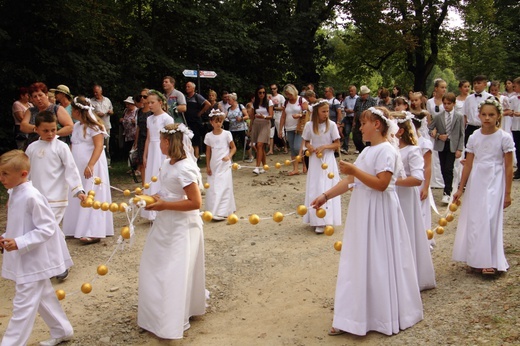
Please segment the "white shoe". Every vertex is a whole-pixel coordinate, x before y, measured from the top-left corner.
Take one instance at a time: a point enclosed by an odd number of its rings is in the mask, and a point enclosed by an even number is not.
[[[60,344],[60,343],[72,340],[73,336],[73,333],[68,336],[63,337],[59,338],[54,338],[43,341],[38,344],[41,346],[54,346]]]
[[[257,167],[253,170],[253,173],[259,175],[260,173],[260,169],[261,168]]]
[[[357,149],[356,151],[355,149],[354,154],[359,154],[360,153]]]
[[[450,202],[450,196],[445,194],[444,194],[441,201],[444,204],[449,204]]]
[[[261,174],[267,172],[262,168],[261,167],[259,171],[260,173]]]
[[[315,233],[318,234],[323,234],[324,232],[325,227],[323,226],[317,226],[315,229]]]

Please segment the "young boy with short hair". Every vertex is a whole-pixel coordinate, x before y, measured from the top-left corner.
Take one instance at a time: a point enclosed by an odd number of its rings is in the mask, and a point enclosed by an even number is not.
[[[449,204],[452,190],[454,163],[456,158],[460,158],[462,153],[464,140],[464,134],[463,115],[455,111],[456,98],[455,94],[450,92],[444,95],[442,99],[444,110],[433,117],[430,125],[428,126],[430,130],[436,129],[434,148],[438,152],[442,175],[444,182],[444,191],[442,201],[445,204]]]
[[[473,132],[481,127],[481,123],[478,116],[479,112],[478,110],[480,103],[490,97],[494,96],[485,91],[487,87],[488,78],[483,75],[476,75],[473,80],[473,87],[474,93],[468,96],[465,101],[463,106],[464,118],[464,124],[466,127],[465,131],[464,146],[466,146],[469,137]]]
[[[62,234],[47,200],[28,180],[30,165],[28,156],[22,150],[12,150],[0,156],[0,182],[9,190],[8,213],[6,231],[0,238],[0,246],[3,250],[2,277],[15,281],[15,295],[13,301],[13,313],[2,340],[1,346],[26,345],[31,333],[38,312],[50,329],[52,338],[39,344],[45,346],[53,346],[73,338],[73,329],[60,304],[49,279],[63,272],[73,264]]]
[[[78,197],[81,201],[86,198],[81,179],[72,154],[68,145],[58,139],[56,135],[57,129],[57,121],[56,117],[52,112],[46,111],[42,111],[35,117],[35,132],[40,136],[39,140],[32,143],[27,147],[26,152],[31,162],[32,170],[28,177],[31,181],[34,187],[40,191],[47,199],[56,217],[57,224],[61,223],[68,202],[69,188],[73,196]]]

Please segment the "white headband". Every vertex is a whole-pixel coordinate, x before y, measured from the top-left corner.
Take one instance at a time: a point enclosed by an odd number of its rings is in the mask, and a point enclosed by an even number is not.
[[[85,98],[85,100],[88,104],[89,105],[84,105],[78,102],[78,97],[75,97],[73,101],[74,105],[79,108],[83,110],[87,110],[88,112],[89,117],[96,123],[98,123],[99,122],[97,117],[96,116],[93,112],[94,108],[89,104],[91,103],[89,98]]]
[[[175,129],[167,130],[166,128],[162,128],[160,131],[160,133],[169,134],[173,134],[177,132],[180,132],[187,136],[187,137],[191,139],[194,135],[193,132],[184,124],[182,123],[178,125],[177,129]]]
[[[401,118],[396,119],[397,121],[397,123],[403,123],[411,120],[414,116],[411,112],[403,111],[402,112],[404,115],[405,113],[405,117],[401,119]]]
[[[383,120],[384,120],[388,127],[389,125],[389,128],[392,124],[392,121],[386,117],[385,117],[383,112],[382,111],[377,109],[373,107],[371,107],[367,110],[374,114],[378,116]]]
[[[225,113],[224,113],[218,109],[212,109],[208,116],[211,118],[211,117],[218,116],[225,116]]]

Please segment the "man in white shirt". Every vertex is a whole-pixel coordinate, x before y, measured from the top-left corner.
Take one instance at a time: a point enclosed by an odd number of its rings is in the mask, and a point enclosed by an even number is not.
[[[108,98],[103,96],[103,91],[101,85],[94,85],[93,90],[94,97],[91,100],[91,106],[94,107],[94,111],[96,115],[100,117],[105,127],[105,130],[109,136],[104,139],[105,152],[109,168],[111,163],[110,148],[110,129],[112,128],[110,118],[110,116],[114,114],[113,107],[111,102]]]
[[[344,110],[345,115],[341,123],[340,131],[341,129],[344,137],[344,139],[341,150],[342,153],[347,154],[348,152],[348,145],[350,134],[352,130],[353,121],[354,117],[354,108],[358,97],[357,93],[357,89],[355,85],[348,86],[349,94],[343,101],[342,106]]]
[[[469,137],[473,132],[481,127],[481,123],[478,115],[479,113],[478,108],[481,102],[485,100],[490,97],[494,96],[485,91],[488,81],[487,77],[482,75],[477,75],[473,80],[473,87],[474,93],[468,96],[465,101],[463,110],[464,118],[464,122],[466,126],[464,142],[465,147],[469,138]]]

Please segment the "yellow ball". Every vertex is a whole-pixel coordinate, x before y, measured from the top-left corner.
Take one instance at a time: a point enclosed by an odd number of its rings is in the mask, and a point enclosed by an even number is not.
[[[59,300],[63,300],[65,298],[66,294],[64,290],[60,289],[56,290],[56,295],[58,299]]]
[[[94,199],[93,201],[93,199],[89,197],[89,198],[86,199],[85,202],[87,208],[89,208],[93,206]]]
[[[101,205],[101,210],[105,211],[109,210],[110,204],[107,202],[103,202]]]
[[[127,226],[125,226],[121,228],[121,236],[125,239],[130,239],[131,235],[130,228]]]
[[[291,164],[291,161],[287,159],[286,161],[285,159],[285,165],[288,166]]]
[[[429,229],[426,231],[428,240],[429,240],[433,239],[434,235],[434,232],[430,229]]]
[[[121,212],[125,212],[127,207],[128,207],[127,203],[123,202],[119,204],[119,211]]]
[[[446,217],[446,219],[449,223],[450,222],[454,220],[454,218],[453,214],[449,213]]]
[[[94,201],[92,206],[93,208],[93,209],[97,210],[101,208],[101,202],[96,200],[97,201]]]
[[[152,182],[157,182],[158,178],[157,176],[152,176],[151,179]]]
[[[255,214],[251,214],[249,218],[249,222],[254,225],[258,224],[260,220],[259,216]]]
[[[295,159],[297,162],[301,162],[301,156],[299,155],[298,154],[295,158]]]
[[[202,215],[202,219],[207,222],[208,222],[212,221],[213,217],[212,213],[209,211],[204,211]]]
[[[444,233],[444,227],[440,226],[439,225],[436,229],[436,233],[440,235]]]
[[[448,223],[447,219],[445,218],[440,218],[438,222],[440,226],[444,226],[443,227],[447,225]]]
[[[453,203],[452,202],[449,206],[449,210],[452,212],[455,212],[458,208],[457,204]]]
[[[300,205],[297,207],[297,211],[298,215],[302,216],[306,214],[307,212],[307,207],[304,205]]]
[[[334,233],[334,227],[330,225],[327,225],[324,230],[324,234],[328,236],[332,236]]]
[[[316,210],[316,216],[319,218],[324,218],[326,215],[326,210],[322,208],[320,208]]]
[[[232,169],[236,171],[236,169],[237,171],[239,167],[238,163],[233,163],[232,165]]]
[[[129,189],[127,189],[123,191],[124,196],[126,197],[130,196],[131,193]]]
[[[279,169],[280,169],[282,165],[280,164],[282,163],[277,162],[275,165],[276,168]]]
[[[146,183],[144,184],[143,185],[144,190],[145,189],[149,189],[150,187],[150,183]]]
[[[103,276],[107,274],[108,272],[108,268],[107,266],[102,264],[97,267],[97,271],[98,275]]]
[[[228,224],[232,225],[237,223],[238,221],[238,216],[235,214],[230,214],[227,219],[228,223]]]
[[[109,205],[109,210],[114,213],[118,211],[119,211],[119,206],[118,204],[114,202]]]
[[[83,200],[80,202],[80,205],[84,208],[88,208],[87,203],[87,199]]]
[[[95,177],[94,180],[94,184],[96,185],[100,185],[102,182],[101,178],[97,177]]]
[[[323,153],[321,152],[320,152],[315,155],[319,158],[322,158],[323,157]]]
[[[280,212],[275,212],[273,215],[273,219],[274,221],[279,223],[279,222],[283,221],[284,217],[284,215]]]
[[[89,283],[84,283],[81,287],[81,291],[85,294],[89,294],[92,290],[92,285]]]
[[[326,163],[322,163],[321,168],[324,170],[328,169],[328,164]]]
[[[264,166],[263,164],[263,169],[266,171],[268,171],[270,167],[268,166],[270,165],[265,164]]]
[[[134,189],[136,195],[138,195],[142,194],[142,189],[138,187],[136,189],[135,187],[135,191]]]
[[[309,152],[311,151],[307,150],[306,149],[305,154],[308,158],[309,157],[311,153]]]
[[[336,241],[334,244],[334,249],[338,251],[341,251],[342,249],[342,241]]]
[[[205,189],[209,189],[210,188],[210,184],[206,182],[205,184],[204,182],[204,187]]]
[[[333,179],[335,176],[333,172],[329,172],[327,176],[328,176],[329,179]]]
[[[461,200],[459,199],[458,198],[455,202],[456,205],[459,206],[461,205]]]
[[[90,196],[95,197],[95,193],[96,194],[94,190],[89,190],[88,192],[88,196]]]

